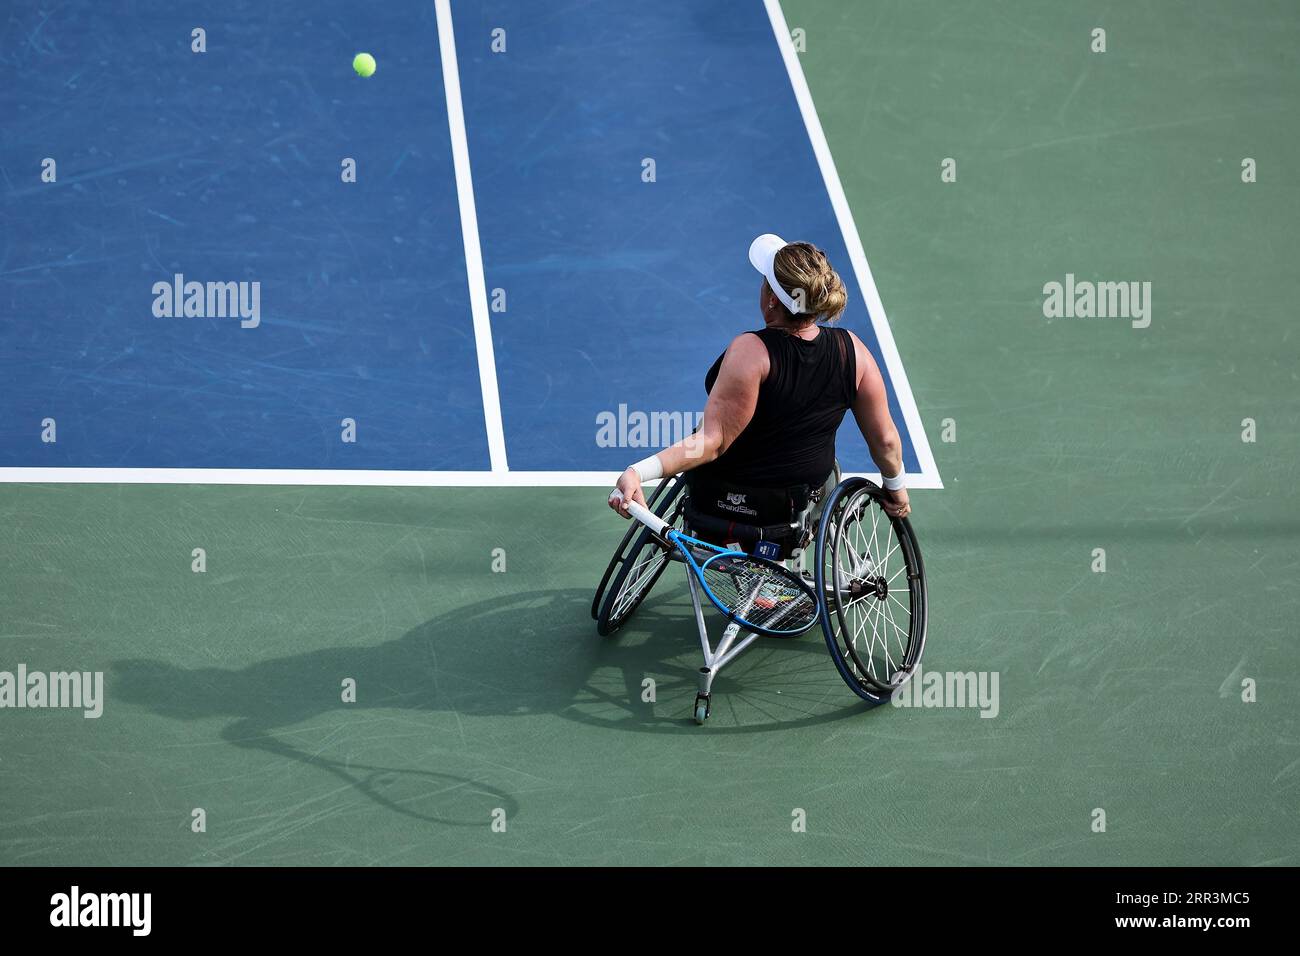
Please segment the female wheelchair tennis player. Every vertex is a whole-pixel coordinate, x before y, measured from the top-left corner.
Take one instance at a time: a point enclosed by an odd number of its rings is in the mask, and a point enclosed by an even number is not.
[[[853,333],[830,325],[846,306],[846,288],[821,249],[768,234],[753,240],[749,260],[762,277],[759,304],[765,328],[737,336],[706,375],[707,402],[701,425],[693,435],[627,468],[610,496],[609,507],[638,521],[624,538],[599,585],[592,610],[602,634],[612,633],[627,620],[672,560],[685,564],[704,654],[694,716],[701,724],[709,714],[712,682],[718,670],[760,636],[793,637],[820,622],[835,664],[850,688],[871,703],[886,699],[909,678],[920,659],[926,635],[926,593],[920,553],[908,517],[910,510],[899,435],[889,413],[885,385],[871,353]],[[835,433],[850,408],[882,474],[883,488],[863,478],[840,479],[835,460]],[[717,646],[708,641],[700,594],[727,616],[729,625]],[[816,541],[814,573],[806,570],[806,550]],[[649,498],[642,484],[664,478]]]

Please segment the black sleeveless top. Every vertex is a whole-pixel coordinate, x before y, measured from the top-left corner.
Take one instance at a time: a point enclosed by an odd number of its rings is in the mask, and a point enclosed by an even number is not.
[[[774,487],[801,484],[820,485],[834,468],[836,432],[856,397],[856,357],[850,333],[843,329],[823,326],[817,337],[809,342],[780,330],[767,328],[754,332],[766,345],[771,371],[760,386],[756,407],[750,423],[720,458],[696,470],[699,476],[759,487]],[[712,391],[724,356],[719,356],[705,377],[706,391]]]

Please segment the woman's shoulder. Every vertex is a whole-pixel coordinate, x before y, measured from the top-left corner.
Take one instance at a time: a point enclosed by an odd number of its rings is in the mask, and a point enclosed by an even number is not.
[[[766,330],[742,332],[731,341],[726,349],[720,354],[706,374],[705,383],[706,392],[711,392],[725,360],[731,358],[729,365],[745,374],[757,373],[761,378],[765,377],[770,366],[770,348],[765,337],[761,333]]]
[[[729,345],[725,354],[735,356],[735,360],[746,365],[758,364],[763,365],[767,363],[771,348],[771,341],[765,334],[769,329],[754,331],[746,331],[736,336]]]

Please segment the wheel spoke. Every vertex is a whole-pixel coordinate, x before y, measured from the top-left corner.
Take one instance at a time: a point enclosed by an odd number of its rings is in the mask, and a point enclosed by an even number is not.
[[[667,556],[650,540],[643,545],[644,557],[638,555],[613,603],[611,617],[614,621],[620,619],[637,600],[645,589],[655,580],[657,572],[667,560]]]
[[[831,578],[825,595],[834,619],[832,638],[841,651],[839,658],[850,671],[887,692],[892,686],[892,676],[915,662],[908,658],[913,649],[915,623],[904,592],[911,593],[915,587],[904,531],[887,516],[879,500],[869,492],[852,492],[827,523],[829,554],[824,560]]]
[[[889,607],[888,601],[882,603],[883,614],[887,616],[888,622],[895,632],[904,636],[899,649],[899,658],[905,658],[906,648],[905,644],[907,633],[897,624]],[[886,640],[884,649],[889,673],[885,676],[890,680],[893,674],[899,669],[890,654],[888,642]]]

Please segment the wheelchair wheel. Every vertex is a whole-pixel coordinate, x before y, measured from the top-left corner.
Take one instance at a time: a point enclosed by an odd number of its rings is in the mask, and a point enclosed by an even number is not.
[[[596,589],[591,608],[592,619],[598,619],[601,602],[609,580],[626,556],[628,547],[636,536],[644,529],[638,522],[629,522],[630,526],[624,535],[618,548],[609,562]],[[648,507],[657,514],[656,509],[662,496],[669,490],[676,497],[684,486],[680,476],[672,476],[655,484],[647,500]]]
[[[670,561],[670,556],[652,537],[649,530],[637,522],[633,522],[606,570],[596,594],[592,609],[599,635],[606,636],[615,632],[627,621],[653,587]],[[686,484],[679,475],[661,481],[647,501],[650,510],[673,526],[679,527],[685,500],[683,493]]]
[[[892,518],[882,509],[883,490],[864,478],[849,478],[840,483],[830,495],[823,510],[816,541],[816,587],[822,598],[819,610],[826,642],[839,673],[854,692],[871,703],[887,700],[912,675],[923,653],[927,620],[927,592],[921,553],[909,520]]]

